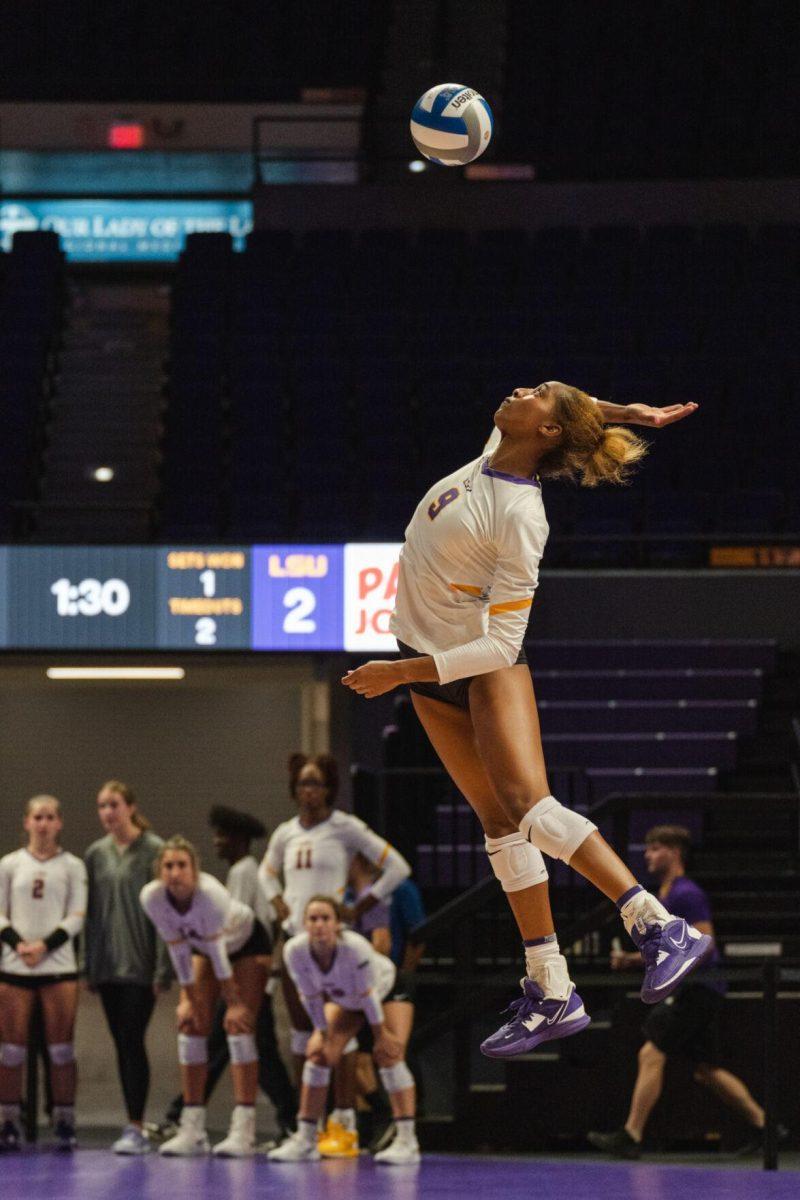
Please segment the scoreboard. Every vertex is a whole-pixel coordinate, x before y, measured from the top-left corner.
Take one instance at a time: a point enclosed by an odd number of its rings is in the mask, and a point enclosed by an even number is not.
[[[0,650],[121,650],[397,651],[388,627],[397,588],[399,543],[355,543],[351,544],[224,546],[0,546]]]

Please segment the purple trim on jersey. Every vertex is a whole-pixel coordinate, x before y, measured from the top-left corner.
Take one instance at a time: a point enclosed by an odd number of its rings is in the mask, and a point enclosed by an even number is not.
[[[619,910],[637,894],[644,891],[644,888],[640,885],[636,884],[625,892],[616,902],[616,906]]]
[[[541,484],[538,477],[528,478],[518,476],[493,469],[488,464],[489,460],[487,458],[483,460],[481,468],[481,473],[485,475],[497,478],[511,483],[520,484],[541,488]]]

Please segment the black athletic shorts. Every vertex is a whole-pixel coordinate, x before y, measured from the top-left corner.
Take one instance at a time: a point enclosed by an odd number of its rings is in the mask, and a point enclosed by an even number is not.
[[[383,1005],[395,1002],[402,1002],[414,1004],[416,992],[416,975],[412,972],[398,970],[395,980],[390,991],[382,1000]],[[357,1034],[358,1049],[366,1053],[371,1053],[373,1048],[373,1038],[371,1026],[365,1020]]]
[[[249,938],[239,949],[228,956],[231,963],[243,958],[258,956],[270,956],[273,952],[272,940],[269,934],[261,922],[256,918]],[[192,954],[198,954],[206,959],[210,956],[192,947]]]
[[[474,675],[443,684],[431,682],[413,683],[409,685],[411,691],[452,705],[469,712],[469,688]],[[421,657],[426,656],[426,652],[421,652],[410,647],[398,640],[398,647],[403,657]],[[528,661],[523,647],[521,647],[514,665],[527,664]]]
[[[78,977],[78,972],[35,975],[36,974],[25,975],[8,972],[0,972],[0,983],[5,983],[28,990],[37,990],[44,987],[67,981],[76,981]]]
[[[666,1056],[681,1055],[694,1063],[717,1064],[719,1057],[719,1019],[724,997],[707,986],[688,984],[679,989],[673,996],[655,1006],[641,1028],[646,1036]]]

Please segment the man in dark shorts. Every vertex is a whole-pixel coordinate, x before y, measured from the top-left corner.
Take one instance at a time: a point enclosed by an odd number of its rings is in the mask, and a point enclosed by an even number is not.
[[[662,1092],[664,1069],[668,1058],[681,1054],[693,1063],[695,1081],[707,1087],[751,1126],[754,1147],[763,1137],[764,1111],[740,1079],[718,1065],[719,1018],[727,987],[720,969],[720,956],[716,946],[708,959],[675,994],[653,1008],[642,1027],[646,1040],[639,1052],[639,1066],[626,1125],[610,1133],[590,1132],[587,1137],[593,1147],[615,1157],[638,1159],[647,1121]],[[646,835],[645,856],[649,873],[659,878],[658,896],[671,913],[684,918],[702,932],[714,936],[709,898],[700,886],[686,876],[686,865],[691,845],[690,833],[685,827],[664,825],[651,828]],[[618,950],[612,952],[612,969],[624,969],[641,965],[641,955]]]

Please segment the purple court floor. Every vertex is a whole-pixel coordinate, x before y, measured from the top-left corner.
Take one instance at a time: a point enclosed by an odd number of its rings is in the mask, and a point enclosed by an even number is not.
[[[379,1168],[369,1160],[324,1162],[317,1164],[269,1164],[262,1158],[246,1161],[166,1160],[151,1156],[125,1159],[102,1150],[80,1150],[69,1159],[44,1150],[30,1150],[0,1160],[0,1195],[5,1200],[44,1200],[56,1195],[61,1200],[162,1200],[166,1197],[194,1200],[251,1200],[255,1197],[274,1197],[280,1200],[360,1200],[367,1194],[371,1200],[457,1200],[471,1193],[484,1200],[492,1194],[503,1200],[661,1200],[673,1200],[677,1195],[698,1196],[705,1200],[793,1200],[800,1196],[800,1170],[766,1173],[757,1169],[650,1163],[611,1163],[589,1159],[577,1161],[430,1155],[416,1168]]]

